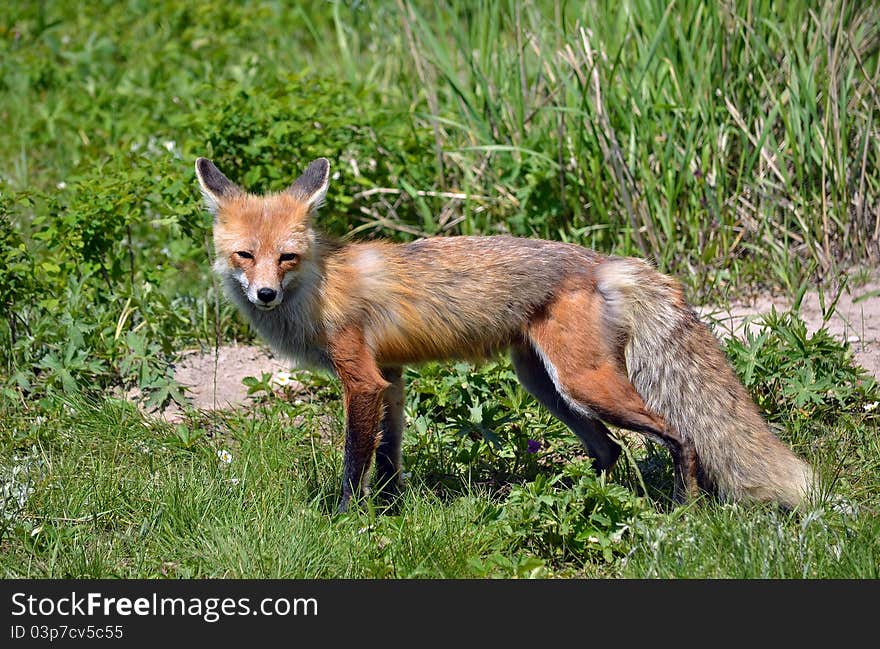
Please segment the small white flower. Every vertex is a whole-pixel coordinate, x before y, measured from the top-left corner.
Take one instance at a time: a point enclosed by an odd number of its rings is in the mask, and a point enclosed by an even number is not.
[[[228,464],[232,462],[233,456],[229,451],[225,449],[217,450],[217,455],[221,462]]]
[[[873,401],[875,402],[865,404],[864,407],[864,411],[869,412],[870,412],[876,409],[880,403],[880,402],[876,401]]]
[[[56,185],[57,189],[62,189],[66,188],[67,184],[63,181],[59,181]]]
[[[598,538],[594,536],[589,536],[588,539],[589,542],[594,543],[600,543],[599,538]]]
[[[173,152],[176,146],[176,142],[172,140],[167,140],[162,142],[162,144],[166,150],[170,151],[168,152]]]
[[[292,377],[290,372],[283,371],[279,371],[272,376],[271,383],[279,387],[285,387],[291,383]]]

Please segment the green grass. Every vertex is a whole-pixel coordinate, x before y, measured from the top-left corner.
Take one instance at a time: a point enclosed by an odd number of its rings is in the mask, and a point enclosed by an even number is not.
[[[507,363],[491,364],[470,373],[463,364],[448,368],[433,365],[408,374],[407,410],[410,420],[403,450],[409,480],[401,498],[389,510],[369,500],[346,515],[335,514],[341,469],[342,415],[337,386],[307,372],[298,377],[316,387],[295,399],[265,392],[253,408],[209,414],[190,413],[185,422],[173,425],[145,417],[133,404],[113,398],[64,397],[38,407],[4,412],[2,472],[4,498],[0,528],[0,573],[8,577],[394,577],[573,577],[876,578],[880,519],[880,418],[872,406],[880,395],[876,384],[852,366],[848,350],[821,333],[798,339],[801,323],[770,319],[765,337],[728,349],[742,372],[757,348],[765,360],[756,371],[766,373],[759,385],[778,383],[780,389],[763,397],[763,408],[786,442],[817,467],[825,494],[801,511],[787,512],[768,506],[723,504],[707,496],[679,509],[670,506],[671,466],[666,453],[627,436],[628,453],[607,479],[594,475],[573,436],[516,387]],[[781,395],[797,383],[797,370],[819,362],[837,386],[796,407]],[[530,438],[541,441],[537,453],[526,443]]]
[[[440,506],[430,493],[421,492],[405,499],[398,516],[380,516],[366,511],[343,517],[330,516],[335,495],[338,451],[310,437],[306,428],[289,431],[282,420],[260,411],[219,424],[216,434],[186,447],[167,426],[146,423],[132,405],[112,399],[97,403],[74,402],[65,418],[65,428],[50,437],[42,430],[39,443],[15,465],[26,467],[16,478],[34,489],[25,509],[3,523],[4,576],[71,577],[350,577],[467,576],[467,557],[480,554],[493,540],[477,523],[485,504],[472,497],[459,497],[449,506]],[[217,457],[220,449],[231,454],[229,463]]]
[[[377,576],[876,577],[880,460],[876,384],[853,368],[847,349],[823,333],[810,338],[797,319],[770,318],[766,333],[726,347],[744,382],[780,436],[817,468],[831,494],[804,513],[726,505],[708,499],[679,510],[670,507],[671,471],[667,454],[630,437],[627,456],[606,481],[592,476],[572,435],[524,394],[504,361],[480,367],[431,365],[408,372],[406,463],[412,478],[397,509],[334,515],[341,461],[342,414],[336,385],[314,375],[305,404],[267,397],[248,412],[188,415],[177,427],[145,419],[116,395],[136,387],[154,404],[181,399],[170,365],[181,348],[253,339],[211,278],[210,217],[203,211],[192,167],[196,155],[211,156],[230,177],[257,191],[282,188],[315,156],[329,156],[336,175],[320,220],[336,236],[406,240],[425,234],[509,233],[579,242],[605,252],[646,256],[682,280],[692,301],[718,301],[756,287],[797,294],[812,284],[833,286],[877,260],[880,140],[877,136],[880,11],[874,3],[744,1],[511,2],[204,2],[5,3],[0,13],[0,277],[0,565],[5,576]]]

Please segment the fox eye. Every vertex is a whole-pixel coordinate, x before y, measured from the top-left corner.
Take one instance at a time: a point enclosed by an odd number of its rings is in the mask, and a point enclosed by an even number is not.
[[[299,256],[295,253],[282,253],[279,258],[279,262],[283,263],[286,262],[296,261]]]
[[[252,253],[245,251],[236,251],[234,254],[244,259],[248,259],[251,260],[254,258]]]

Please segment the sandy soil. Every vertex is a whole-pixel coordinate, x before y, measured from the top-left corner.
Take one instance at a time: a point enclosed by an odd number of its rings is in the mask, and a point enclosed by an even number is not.
[[[247,398],[247,388],[241,381],[246,376],[261,378],[263,373],[277,374],[291,369],[289,365],[273,356],[269,351],[261,347],[245,345],[220,346],[216,354],[213,349],[206,353],[196,350],[184,352],[175,367],[175,377],[179,383],[188,388],[188,393],[195,407],[207,409],[225,408],[243,403]]]
[[[260,378],[263,372],[275,374],[293,369],[260,346],[221,346],[215,355],[214,349],[204,353],[198,350],[183,352],[175,368],[175,376],[181,384],[188,387],[188,394],[194,407],[207,410],[234,407],[248,402],[247,389],[241,382],[246,375]],[[871,282],[842,295],[831,318],[826,325],[830,332],[840,339],[850,341],[858,363],[880,378],[880,273]],[[754,321],[775,306],[779,310],[787,310],[791,304],[784,299],[765,296],[748,303],[733,304],[728,310],[707,306],[697,309],[703,319],[715,323],[716,331],[720,336],[741,335],[745,326],[756,327]],[[811,332],[822,327],[822,314],[818,294],[808,292],[802,301],[801,314]],[[169,421],[179,420],[181,414],[180,409],[172,408],[162,414]],[[296,392],[299,385],[287,385],[288,392]]]
[[[849,342],[857,362],[875,376],[880,377],[880,274],[876,274],[867,284],[843,293],[825,326],[831,334],[838,338]],[[735,303],[728,309],[705,307],[697,310],[705,320],[715,323],[716,333],[722,337],[733,335],[741,336],[745,326],[757,327],[754,323],[762,314],[769,313],[774,305],[778,311],[787,311],[791,306],[791,301],[776,297],[762,296],[750,302]],[[814,332],[823,326],[822,306],[817,292],[807,292],[801,304],[800,313],[810,332]],[[833,296],[825,295],[826,309]]]
[[[203,410],[211,410],[235,407],[249,402],[253,398],[248,396],[247,387],[241,382],[245,377],[252,376],[261,379],[264,372],[275,376],[291,370],[290,365],[272,355],[266,348],[252,345],[222,345],[216,351],[189,350],[181,353],[174,367],[175,380],[187,389],[187,395],[194,407]],[[173,422],[182,419],[182,411],[174,403],[159,414],[168,421]],[[291,392],[297,392],[303,388],[302,384],[292,381],[285,386]]]

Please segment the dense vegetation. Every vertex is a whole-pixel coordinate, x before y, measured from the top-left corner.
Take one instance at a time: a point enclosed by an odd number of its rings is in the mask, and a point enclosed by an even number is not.
[[[220,296],[210,271],[210,219],[201,206],[192,166],[196,155],[210,156],[231,178],[256,191],[283,188],[314,156],[330,157],[335,174],[320,223],[337,236],[409,239],[426,234],[509,232],[578,242],[609,253],[645,255],[684,281],[694,303],[766,287],[792,294],[817,283],[833,294],[853,269],[877,264],[880,227],[880,144],[875,117],[880,106],[880,10],[874,3],[631,1],[618,2],[206,2],[132,1],[5,3],[0,14],[0,310],[0,567],[6,576],[481,576],[544,575],[878,577],[880,453],[876,383],[853,364],[849,349],[823,332],[810,336],[794,313],[771,317],[763,333],[727,343],[728,354],[780,436],[816,466],[834,495],[801,514],[705,501],[679,510],[668,506],[671,468],[666,453],[630,437],[626,458],[607,479],[593,475],[572,436],[522,392],[505,360],[480,367],[435,365],[409,370],[405,459],[412,481],[396,511],[332,515],[340,466],[342,413],[337,386],[325,376],[304,374],[310,393],[284,400],[257,376],[258,407],[245,412],[195,413],[176,427],[145,416],[121,396],[136,387],[151,406],[186,399],[172,378],[175,351],[251,339],[253,335]]]

